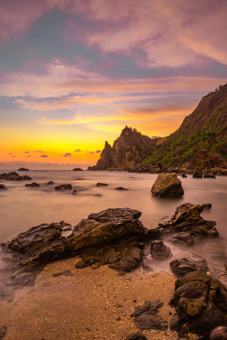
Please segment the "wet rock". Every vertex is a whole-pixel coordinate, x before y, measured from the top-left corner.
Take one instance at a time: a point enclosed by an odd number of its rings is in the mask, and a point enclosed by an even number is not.
[[[34,182],[30,184],[25,184],[25,187],[34,187],[32,188],[36,187],[40,187],[40,185],[38,183]]]
[[[159,240],[155,240],[151,242],[151,254],[153,259],[160,260],[165,260],[171,257],[172,255],[170,248],[165,245],[164,245],[163,241]]]
[[[165,173],[167,174],[161,173],[163,174],[159,174],[155,182],[152,187],[151,191],[154,196],[170,198],[175,198],[182,197],[184,194],[184,190],[183,190],[181,182],[177,177],[176,173]]]
[[[55,183],[52,181],[50,181],[46,184],[51,185]]]
[[[55,187],[55,190],[71,190],[72,189],[72,185],[70,184],[61,184],[63,185],[59,185]]]
[[[147,338],[143,333],[139,331],[140,332],[138,332],[131,334],[128,336],[127,337],[125,340],[147,340]]]
[[[204,220],[200,215],[204,208],[210,208],[210,204],[199,205],[195,205],[190,203],[186,203],[177,207],[176,211],[172,217],[167,217],[162,220],[158,227],[162,233],[173,233],[186,232],[190,233],[193,239],[193,242],[197,242],[207,237],[217,237],[218,233],[215,227],[216,223],[217,222]]]
[[[128,189],[121,187],[116,187],[115,190],[123,191],[127,191]]]
[[[82,169],[78,167],[79,168],[74,168],[73,171],[83,171],[83,169]]]
[[[206,174],[205,173],[204,178],[216,178],[216,176],[212,174]]]
[[[7,327],[6,326],[2,326],[1,328],[0,326],[0,340],[3,339],[6,334],[7,330]]]
[[[23,168],[19,168],[18,171],[29,171],[29,169],[25,168],[21,167]]]
[[[212,278],[212,277],[201,272],[195,271],[196,272],[189,273],[176,281],[174,295],[171,301],[171,305],[175,307],[179,318],[187,327],[188,331],[202,335],[208,339],[211,331],[218,326],[227,326],[227,290],[219,281]]]
[[[174,234],[170,240],[170,242],[182,245],[192,246],[194,242],[193,238],[191,234],[192,233],[186,232],[182,232]]]
[[[171,320],[170,321],[170,329],[173,331],[177,331],[177,332],[181,331],[183,323],[179,318],[177,314],[174,314]]]
[[[150,314],[157,314],[159,311],[159,307],[160,309],[163,305],[163,304],[160,300],[157,300],[153,301],[145,301],[144,305],[135,307],[134,310],[134,317],[136,317],[142,314],[143,313],[148,312]]]
[[[182,176],[182,178],[187,178],[187,175],[183,173]]]
[[[197,255],[193,254],[193,255],[179,259],[173,260],[170,264],[171,269],[174,275],[179,278],[179,277],[183,277],[185,275],[190,272],[196,271],[200,271],[205,273],[209,271],[206,260],[201,257]]]
[[[202,178],[202,170],[196,169],[198,170],[195,170],[193,174],[193,178]]]
[[[108,186],[108,184],[104,183],[97,183],[96,185],[97,187],[101,187]]]
[[[218,263],[213,263],[212,262],[210,271],[212,276],[216,279],[218,279],[221,283],[227,287],[227,260],[226,263],[222,264]]]
[[[0,180],[4,180],[17,181],[27,180],[31,180],[31,177],[27,176],[29,175],[20,176],[18,173],[14,172],[9,172],[11,173],[6,173],[0,174]]]
[[[0,190],[7,190],[6,186],[4,184],[0,184]]]
[[[227,327],[223,326],[220,326],[218,327],[213,330],[212,331],[209,338],[211,340],[227,340]]]
[[[137,268],[140,263],[141,263],[143,254],[142,250],[136,247],[134,247],[126,251],[120,260],[117,264],[120,268],[122,270],[125,272],[130,272]]]

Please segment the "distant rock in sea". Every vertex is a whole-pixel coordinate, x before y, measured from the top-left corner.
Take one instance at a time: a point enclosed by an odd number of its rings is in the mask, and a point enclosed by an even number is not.
[[[152,194],[161,198],[178,198],[183,196],[184,195],[184,191],[182,187],[181,181],[177,177],[176,173],[168,173],[164,174],[159,174],[156,180],[151,189]]]
[[[19,168],[18,171],[29,171],[29,169],[25,168]]]
[[[78,167],[79,168],[74,168],[73,171],[83,171],[83,169],[82,169]]]

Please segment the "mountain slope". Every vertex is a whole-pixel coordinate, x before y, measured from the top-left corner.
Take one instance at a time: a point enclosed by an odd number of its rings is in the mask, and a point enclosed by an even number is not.
[[[179,166],[183,165],[193,169],[198,166],[206,168],[217,166],[226,166],[225,162],[227,159],[227,84],[223,86],[220,86],[218,90],[203,97],[196,109],[190,115],[186,117],[178,130],[167,138],[157,149],[151,156],[148,156],[144,163],[153,165],[158,164],[161,166]]]

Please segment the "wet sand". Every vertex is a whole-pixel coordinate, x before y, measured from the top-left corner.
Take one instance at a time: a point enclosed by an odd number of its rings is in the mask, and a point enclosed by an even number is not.
[[[123,340],[130,334],[138,331],[134,324],[132,315],[135,306],[143,305],[146,300],[150,301],[160,299],[164,304],[159,313],[165,320],[169,321],[174,311],[168,304],[174,290],[175,277],[165,272],[151,273],[145,273],[140,270],[121,276],[114,271],[105,266],[95,270],[91,268],[75,269],[76,258],[60,261],[47,265],[37,278],[35,287],[31,291],[20,296],[10,303],[2,302],[0,306],[0,326],[7,326],[7,333],[3,340],[51,340],[56,339],[60,340],[101,339],[112,339]],[[166,339],[173,340],[177,339],[177,333],[170,331],[162,331],[148,330],[143,332],[149,339],[162,340]],[[72,275],[52,276],[64,271],[70,271]],[[192,334],[189,339],[197,339]]]

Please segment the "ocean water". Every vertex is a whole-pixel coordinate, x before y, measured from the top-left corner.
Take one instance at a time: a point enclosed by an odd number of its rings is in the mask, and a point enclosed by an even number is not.
[[[40,188],[29,188],[25,187],[25,183],[30,183],[30,181],[6,181],[7,191],[0,190],[0,243],[9,240],[17,234],[42,223],[58,222],[62,220],[75,226],[81,219],[85,218],[91,213],[97,212],[109,208],[116,208],[127,207],[136,209],[142,212],[140,219],[147,228],[151,228],[156,227],[162,218],[173,214],[177,206],[186,202],[197,204],[212,203],[212,208],[203,212],[203,217],[209,220],[213,220],[217,222],[217,228],[223,241],[227,244],[227,228],[226,224],[227,212],[227,177],[216,177],[216,179],[194,179],[189,174],[187,178],[178,177],[181,179],[185,194],[182,199],[159,199],[151,195],[151,188],[157,176],[156,174],[142,174],[122,172],[115,172],[101,171],[97,172],[87,171],[31,171],[19,173],[31,176],[33,181],[40,184]],[[63,191],[55,191],[55,186],[59,184],[67,184],[72,183],[73,190]],[[96,187],[97,182],[102,182],[108,184],[108,186],[102,187]],[[120,186],[129,190],[126,191],[118,191],[114,189]],[[50,180],[54,181],[54,185],[46,184]],[[74,189],[78,190],[75,194],[71,193]],[[0,170],[0,173],[7,172]]]

